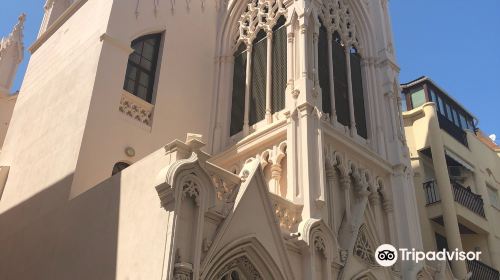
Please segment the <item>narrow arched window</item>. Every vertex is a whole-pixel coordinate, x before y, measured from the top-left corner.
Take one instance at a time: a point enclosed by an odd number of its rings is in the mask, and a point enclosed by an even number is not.
[[[332,111],[331,104],[330,79],[329,61],[328,46],[328,32],[326,28],[320,19],[321,26],[319,30],[318,43],[318,72],[319,84],[321,88],[322,96],[322,108],[323,112],[331,115]]]
[[[134,95],[152,104],[153,96],[153,92],[156,75],[156,71],[158,62],[158,57],[161,39],[161,34],[153,34],[140,37],[132,42],[131,46],[134,50],[132,54],[129,57],[126,74],[124,85],[124,89]]]
[[[120,172],[130,166],[131,165],[125,162],[118,162],[113,166],[112,175],[114,175]]]
[[[264,119],[266,111],[266,87],[267,65],[267,40],[266,31],[260,30],[253,42],[252,53],[251,87],[250,106],[249,125],[252,125]]]
[[[286,20],[284,16],[281,15],[273,29],[272,50],[272,106],[271,110],[273,114],[285,108],[285,93],[287,82],[287,36],[285,24]]]
[[[333,65],[334,87],[334,94],[337,117],[338,122],[345,126],[349,126],[350,124],[349,100],[348,93],[347,66],[346,58],[345,49],[344,45],[338,32],[334,32],[332,39],[332,51]]]
[[[234,55],[233,82],[231,114],[230,134],[231,136],[239,132],[243,129],[245,105],[245,91],[246,75],[247,53],[245,44],[241,43]]]
[[[357,131],[360,136],[367,139],[367,127],[366,118],[364,97],[363,86],[362,74],[361,61],[361,57],[356,48],[351,48],[350,52],[351,68],[351,73],[352,87],[354,108],[354,112]]]

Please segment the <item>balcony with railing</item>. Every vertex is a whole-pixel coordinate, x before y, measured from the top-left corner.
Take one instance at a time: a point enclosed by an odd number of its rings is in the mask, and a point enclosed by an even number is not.
[[[485,217],[483,200],[481,196],[472,192],[469,186],[467,188],[455,182],[452,182],[452,185],[454,200],[461,205],[467,208],[476,214],[484,218]],[[423,183],[423,186],[427,205],[429,205],[440,202],[441,200],[437,186],[437,184],[434,180]]]
[[[499,271],[479,261],[467,261],[467,265],[468,269],[472,274],[470,278],[468,279],[473,280],[498,280],[500,279],[500,275]]]

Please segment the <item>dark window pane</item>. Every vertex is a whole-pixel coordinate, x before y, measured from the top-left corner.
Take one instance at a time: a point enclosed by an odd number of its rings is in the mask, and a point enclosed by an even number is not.
[[[143,57],[151,61],[154,57],[154,54],[155,46],[150,43],[146,43],[145,45],[144,43],[143,53]]]
[[[138,85],[137,89],[136,96],[144,100],[148,99],[147,98],[148,90],[148,88],[141,85]]]
[[[148,70],[152,70],[153,64],[153,63],[148,60],[144,58],[142,58],[141,61],[140,65],[145,69]]]
[[[286,25],[284,27],[285,19],[282,15],[278,21],[273,32],[273,36],[272,57],[272,98],[271,102],[272,108],[272,114],[285,108],[285,93],[287,82],[287,42]]]
[[[149,85],[150,78],[148,74],[146,72],[142,72],[141,70],[139,77],[139,84],[145,87],[148,87]]]
[[[245,50],[245,45],[241,43],[239,50],[235,53],[234,60],[233,83],[231,113],[230,134],[231,136],[241,131],[243,127],[245,106],[245,93],[247,53]]]
[[[129,92],[134,92],[135,86],[135,80],[130,79],[126,79],[124,89]]]
[[[367,130],[366,117],[364,99],[363,85],[361,63],[361,57],[356,53],[350,53],[351,63],[351,74],[352,82],[353,98],[355,119],[358,135],[366,139],[368,138]]]
[[[469,129],[465,116],[462,114],[460,114],[460,119],[461,127],[465,129]]]
[[[152,102],[152,96],[156,69],[159,51],[159,47],[161,36],[160,34],[154,34],[141,37],[133,41],[131,45],[134,51],[129,57],[129,62],[128,62],[126,78],[124,85],[124,89],[148,102]]]
[[[322,24],[319,31],[318,46],[318,68],[319,84],[321,88],[322,94],[322,111],[331,115],[332,111],[331,104],[330,79],[329,66],[328,43],[328,39],[327,30]]]
[[[135,66],[131,65],[127,68],[127,78],[135,80],[137,75],[137,68]]]
[[[450,120],[452,123],[453,121],[453,119],[450,105],[449,104],[445,104],[446,108],[446,113],[447,111],[446,115],[449,121]]]
[[[453,116],[455,125],[459,127],[460,127],[459,117],[457,111],[453,108],[452,107]]]
[[[443,116],[446,116],[446,113],[444,103],[441,97],[439,96],[438,95],[439,111]]]
[[[340,42],[340,37],[336,32],[333,37],[332,48],[333,56],[334,88],[335,102],[337,117],[338,121],[345,126],[349,126],[350,122],[348,92],[346,68],[347,66],[344,46]]]
[[[265,32],[261,30],[254,43],[252,51],[252,68],[251,85],[250,108],[249,124],[252,125],[264,119],[266,108],[266,74],[267,60],[266,62],[267,54],[267,41],[265,37]],[[256,40],[260,38],[260,41]]]
[[[406,95],[403,93],[400,94],[401,102],[402,112],[406,112],[408,110],[406,100]]]

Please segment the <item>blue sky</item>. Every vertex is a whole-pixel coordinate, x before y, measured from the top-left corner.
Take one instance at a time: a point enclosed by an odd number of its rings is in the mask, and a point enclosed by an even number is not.
[[[401,68],[400,81],[403,83],[423,75],[427,75],[458,100],[480,119],[479,126],[489,134],[495,133],[500,135],[500,123],[497,110],[500,99],[500,30],[500,0],[492,0],[468,1],[464,0],[390,0],[390,7],[398,62]],[[0,0],[2,8],[0,12],[0,36],[8,35],[21,12],[28,14],[25,29],[25,45],[30,46],[35,40],[42,17],[44,0],[18,0],[14,1]],[[19,70],[13,89],[19,90],[29,57],[27,50],[25,59]]]

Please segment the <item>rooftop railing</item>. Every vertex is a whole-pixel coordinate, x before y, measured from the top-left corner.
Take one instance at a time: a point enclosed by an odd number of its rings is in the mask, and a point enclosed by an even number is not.
[[[454,198],[454,200],[463,206],[467,208],[473,212],[483,217],[485,217],[483,200],[481,196],[472,192],[469,186],[467,188],[455,182],[452,182],[452,186]],[[423,183],[424,192],[426,197],[426,205],[430,205],[441,201],[441,200],[437,186],[437,184],[434,180]]]

